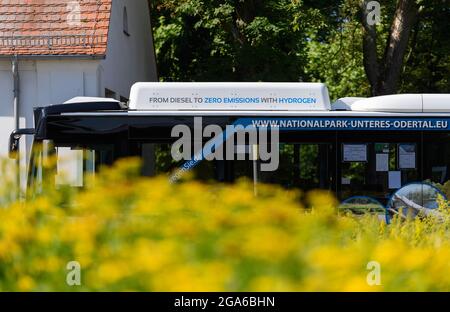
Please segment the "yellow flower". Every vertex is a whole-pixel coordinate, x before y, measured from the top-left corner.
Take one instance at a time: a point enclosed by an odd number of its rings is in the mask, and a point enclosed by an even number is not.
[[[87,183],[84,190],[74,191],[49,189],[38,197],[23,201],[3,200],[0,210],[0,271],[4,272],[1,283],[2,290],[35,290],[68,291],[65,279],[67,262],[78,261],[81,265],[82,290],[93,291],[117,290],[136,291],[450,291],[450,245],[448,203],[440,202],[443,217],[441,221],[430,218],[410,220],[395,219],[388,226],[371,217],[357,218],[339,215],[335,209],[337,201],[328,192],[313,191],[302,197],[301,192],[285,190],[275,186],[261,185],[255,198],[253,184],[242,180],[234,184],[203,184],[189,179],[175,185],[168,183],[166,177],[150,179],[138,177],[139,167],[135,161],[123,160],[116,167],[104,169]],[[381,286],[370,286],[367,282],[368,273],[367,264],[376,260],[381,266]],[[0,185],[0,201],[5,192]]]
[[[125,262],[116,260],[107,261],[102,263],[98,266],[97,271],[95,275],[96,282],[102,285],[106,285],[110,284],[115,283],[128,275],[128,264]]]
[[[36,285],[34,280],[29,276],[22,276],[18,279],[17,286],[19,291],[27,292],[32,290],[35,286]]]

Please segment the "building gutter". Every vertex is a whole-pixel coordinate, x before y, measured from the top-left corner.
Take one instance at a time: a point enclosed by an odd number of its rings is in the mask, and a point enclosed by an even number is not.
[[[19,64],[18,57],[14,56],[12,59],[12,64],[13,86],[13,103],[14,125],[14,132],[18,131],[20,127],[20,118],[19,114],[20,102],[19,103],[20,97],[20,87]],[[17,192],[16,196],[19,197],[20,191],[21,186],[20,157],[17,157],[15,161],[16,169],[15,167],[16,173],[16,182]]]
[[[13,86],[13,95],[14,93],[13,100],[14,121],[14,125],[15,129],[13,130],[18,130],[20,126],[19,121],[20,120],[19,115],[19,110],[20,102],[19,104],[20,88],[20,81],[18,63],[18,57],[14,56],[12,60],[12,64]]]
[[[75,59],[96,60],[101,60],[106,58],[106,55],[14,55],[14,58],[18,59],[33,60],[53,60],[58,59],[56,60],[71,59]],[[0,59],[10,59],[12,55],[0,55]]]

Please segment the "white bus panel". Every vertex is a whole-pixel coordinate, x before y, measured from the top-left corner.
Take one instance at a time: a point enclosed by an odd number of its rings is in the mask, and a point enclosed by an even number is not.
[[[132,87],[129,106],[131,110],[214,110],[242,110],[265,111],[329,111],[331,107],[328,90],[325,84],[319,83],[137,83]]]

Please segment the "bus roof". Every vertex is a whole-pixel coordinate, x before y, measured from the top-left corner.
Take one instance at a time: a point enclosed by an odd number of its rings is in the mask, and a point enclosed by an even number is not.
[[[136,83],[131,90],[129,106],[130,110],[145,111],[243,111],[291,111],[295,112],[310,111],[327,111],[338,110],[372,112],[414,113],[441,113],[450,112],[450,94],[409,94],[391,95],[368,98],[343,98],[332,104],[331,103],[326,85],[321,83]]]
[[[443,113],[450,112],[450,94],[400,94],[396,95],[391,95],[368,98],[343,98],[332,104],[332,108],[336,110],[344,110],[370,112],[388,112],[411,113]]]
[[[331,104],[326,85],[321,83],[137,83],[131,88],[130,101],[127,106],[113,99],[78,97],[68,101],[64,104],[45,107],[36,109],[45,115],[78,114],[119,114],[159,116],[163,115],[174,116],[205,115],[228,116],[277,116],[281,115],[300,116],[340,116],[344,115],[353,116],[380,116],[384,117],[416,114],[422,116],[446,114],[450,113],[450,94],[409,94],[391,95],[368,98],[343,98]]]

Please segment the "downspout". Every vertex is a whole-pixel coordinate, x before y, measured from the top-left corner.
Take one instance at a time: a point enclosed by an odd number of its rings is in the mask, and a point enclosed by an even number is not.
[[[14,108],[14,120],[15,130],[18,130],[20,127],[19,120],[19,74],[18,63],[18,59],[17,55],[15,55],[12,61],[12,67],[14,90],[13,88],[14,96],[13,106]]]
[[[12,60],[13,87],[13,91],[14,95],[13,101],[14,121],[14,125],[16,132],[20,127],[20,123],[19,108],[20,104],[19,99],[20,90],[19,89],[20,81],[19,77],[18,58],[16,54]],[[20,193],[21,184],[20,171],[20,154],[16,159],[16,176],[17,194],[17,198]]]

